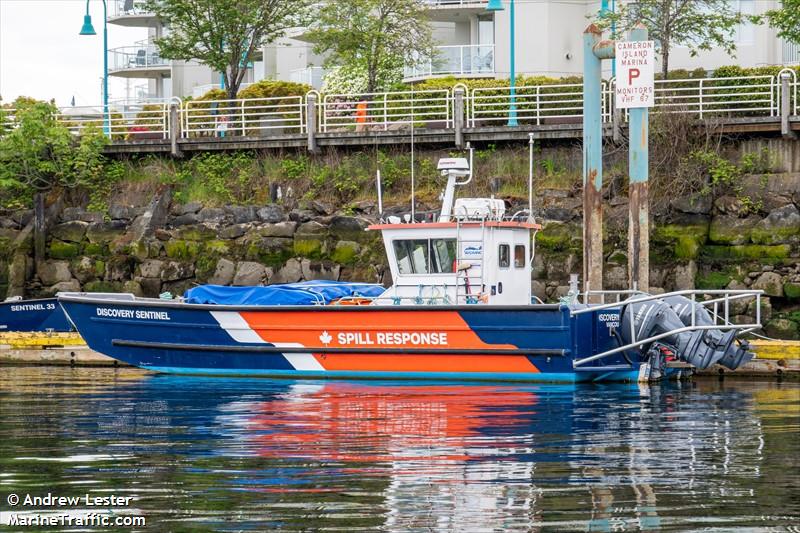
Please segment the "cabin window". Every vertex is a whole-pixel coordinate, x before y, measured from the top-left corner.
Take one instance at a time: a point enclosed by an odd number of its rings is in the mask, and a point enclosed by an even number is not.
[[[456,239],[417,239],[413,240],[393,240],[393,245],[400,274],[409,274],[452,273],[454,269],[454,262],[456,258]]]
[[[502,268],[508,268],[510,265],[510,246],[507,244],[500,244],[499,247],[498,257],[499,267]]]
[[[432,256],[435,258],[435,264],[432,271],[439,273],[454,273],[454,264],[456,260],[456,239],[431,239]]]
[[[524,268],[526,264],[526,249],[525,245],[515,245],[514,252],[514,264],[515,268]]]

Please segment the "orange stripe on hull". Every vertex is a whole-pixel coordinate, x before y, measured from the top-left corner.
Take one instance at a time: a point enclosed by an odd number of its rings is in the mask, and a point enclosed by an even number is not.
[[[353,344],[342,344],[338,342],[338,332],[426,332],[430,333],[447,332],[447,345],[404,344],[396,343],[379,345],[383,348],[420,348],[509,349],[518,348],[512,344],[487,344],[471,329],[457,311],[432,311],[424,313],[398,310],[369,312],[359,311],[346,312],[340,311],[271,311],[239,312],[248,325],[267,343],[299,343],[310,348],[324,346],[319,337],[324,330],[332,337],[330,343],[325,347],[353,347]],[[374,334],[370,339],[376,341]]]
[[[330,371],[373,371],[396,372],[473,372],[538,373],[539,369],[524,356],[508,355],[487,356],[483,355],[432,355],[393,355],[377,354],[373,355],[325,354],[313,354],[323,368]]]

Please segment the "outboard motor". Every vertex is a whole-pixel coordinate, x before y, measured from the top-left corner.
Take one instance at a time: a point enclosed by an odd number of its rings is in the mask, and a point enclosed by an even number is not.
[[[644,302],[629,304],[625,306],[622,316],[620,332],[626,344],[634,342],[631,338],[631,321],[632,319],[637,338],[641,339],[682,329],[686,326],[673,309],[664,300],[652,300]],[[686,331],[667,335],[659,342],[670,344],[675,350],[675,355],[680,359],[700,369],[705,369],[718,362],[725,356],[726,352],[717,350],[714,342],[708,343],[702,330],[697,331]]]
[[[723,356],[719,359],[718,363],[732,370],[751,360],[754,356],[747,341],[741,341],[738,347],[732,347],[736,336],[736,330],[725,332],[715,329],[705,330],[705,338],[708,343],[715,345],[717,350],[723,352]],[[692,324],[692,313],[694,313],[694,324],[705,326],[716,326],[715,322],[706,307],[683,296],[671,296],[664,299],[671,307],[684,325],[688,326]]]

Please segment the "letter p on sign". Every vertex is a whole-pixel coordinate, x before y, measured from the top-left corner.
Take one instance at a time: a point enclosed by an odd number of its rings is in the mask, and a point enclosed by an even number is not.
[[[617,75],[615,91],[615,104],[618,109],[652,107],[654,103],[654,41],[617,41],[615,45],[615,55],[617,63]]]

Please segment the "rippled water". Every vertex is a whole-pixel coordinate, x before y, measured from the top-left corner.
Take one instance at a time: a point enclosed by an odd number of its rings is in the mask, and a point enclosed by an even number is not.
[[[641,387],[634,385],[577,386],[391,382],[257,380],[158,376],[138,371],[0,367],[0,513],[24,510],[7,506],[7,494],[104,495],[133,496],[132,504],[118,512],[145,516],[148,531],[339,530],[442,531],[800,531],[800,389],[797,383],[701,382]]]

